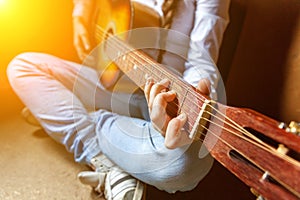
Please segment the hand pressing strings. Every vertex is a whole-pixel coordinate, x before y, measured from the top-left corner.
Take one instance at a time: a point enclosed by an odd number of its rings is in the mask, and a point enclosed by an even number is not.
[[[166,110],[168,103],[172,102],[176,97],[176,92],[172,90],[168,90],[170,83],[169,79],[164,79],[156,84],[152,78],[148,78],[144,90],[145,96],[147,100],[148,104],[151,122],[154,128],[162,134],[165,138],[165,147],[172,149],[192,143],[193,140],[188,137],[189,134],[183,129],[183,127],[187,120],[187,116],[184,112],[175,117],[168,115]],[[201,79],[198,84],[198,88],[203,95],[209,95],[210,91],[210,82],[206,79]]]

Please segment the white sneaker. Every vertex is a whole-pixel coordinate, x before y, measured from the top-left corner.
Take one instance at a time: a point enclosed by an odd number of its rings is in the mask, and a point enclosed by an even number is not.
[[[133,177],[127,173],[122,170],[113,163],[105,156],[105,155],[101,154],[91,160],[91,167],[96,171],[88,171],[80,172],[78,175],[79,180],[84,184],[92,186],[99,194],[104,196],[107,200],[141,200],[143,197],[143,193],[144,187],[143,183]]]

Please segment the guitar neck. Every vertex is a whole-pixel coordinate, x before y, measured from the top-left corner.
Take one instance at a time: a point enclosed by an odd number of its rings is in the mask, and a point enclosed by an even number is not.
[[[135,49],[122,41],[117,37],[112,37],[107,40],[106,54],[109,58],[138,86],[143,89],[148,77],[151,77],[156,83],[164,79],[168,79],[170,82],[168,89],[176,92],[177,96],[176,100],[170,104],[170,109],[168,109],[168,113],[172,116],[176,116],[182,112],[186,113],[189,117],[184,129],[195,139],[200,138],[203,131],[199,124],[201,119],[198,117],[203,113],[203,109],[207,109],[207,104],[210,103],[207,97],[199,93],[199,91],[181,78],[171,70],[160,64],[143,52]]]
[[[131,47],[116,37],[110,37],[106,43],[106,54],[113,62],[117,64],[122,71],[142,89],[148,77],[151,77],[156,82],[166,78],[170,80],[169,90],[175,90],[178,99],[171,106],[172,115],[176,116],[181,112],[185,112],[188,116],[188,120],[184,127],[189,134],[191,138],[196,139],[204,140],[203,144],[206,146],[211,155],[245,183],[267,199],[275,200],[280,199],[300,199],[300,164],[298,160],[292,157],[275,146],[270,145],[260,139],[250,131],[244,128],[251,128],[259,132],[264,136],[276,142],[276,144],[284,144],[286,148],[298,153],[300,152],[300,137],[286,132],[278,127],[279,123],[263,115],[248,109],[234,108],[217,103],[213,106],[211,101],[207,98],[199,93],[199,91],[190,85],[181,78],[149,57],[144,53]]]

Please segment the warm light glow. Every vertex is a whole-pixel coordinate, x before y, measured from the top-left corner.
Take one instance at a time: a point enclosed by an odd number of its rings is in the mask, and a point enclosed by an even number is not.
[[[8,0],[0,0],[0,12],[5,9],[6,9],[6,7]]]
[[[6,8],[7,0],[0,0],[0,12],[3,12]]]
[[[72,44],[72,21],[71,19],[73,4],[71,0],[44,0],[40,1],[36,0],[0,0],[0,90],[1,98],[5,95],[2,89],[11,88],[7,80],[6,71],[8,64],[14,57],[23,52],[44,52],[57,55],[66,56],[64,57],[72,56],[75,51]],[[54,9],[56,13],[52,13]]]
[[[0,0],[0,21],[1,19],[1,18],[5,18],[10,17],[13,13],[14,10],[16,6],[14,5],[13,0]]]

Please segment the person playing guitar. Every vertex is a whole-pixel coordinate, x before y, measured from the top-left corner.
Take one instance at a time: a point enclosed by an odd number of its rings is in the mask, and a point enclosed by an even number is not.
[[[215,158],[256,192],[268,199],[300,199],[300,164],[293,155],[300,152],[299,128],[297,122],[288,127],[252,110],[229,107],[217,102],[216,84],[220,81],[220,76],[215,65],[224,32],[229,21],[228,11],[230,2],[226,0],[97,0],[92,1],[74,0],[73,22],[74,26],[74,42],[79,58],[83,60],[83,65],[40,53],[24,53],[16,57],[9,65],[8,72],[10,82],[14,90],[47,133],[74,154],[75,161],[90,165],[96,171],[79,173],[79,179],[83,182],[91,185],[108,199],[142,199],[144,182],[167,192],[186,191],[193,189],[209,171]],[[135,86],[130,93],[115,89],[129,78]],[[261,135],[272,140],[272,145],[265,142]],[[156,37],[154,45],[146,43]],[[259,133],[254,135],[251,129]]]

